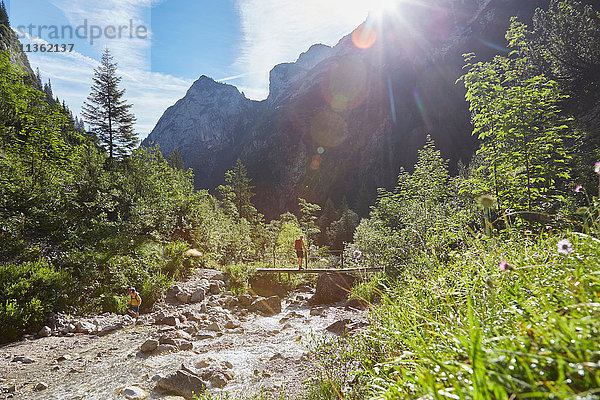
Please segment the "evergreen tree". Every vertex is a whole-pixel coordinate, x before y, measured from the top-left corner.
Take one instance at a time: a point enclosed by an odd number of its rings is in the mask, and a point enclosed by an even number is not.
[[[126,90],[118,88],[121,78],[116,73],[117,65],[114,61],[108,49],[102,54],[101,65],[94,70],[94,77],[91,92],[83,108],[83,116],[90,127],[90,131],[97,137],[99,146],[108,153],[109,159],[122,158],[130,153],[138,145],[138,138],[133,129],[135,117],[130,111],[131,106],[122,98]]]
[[[0,1],[0,36],[3,34],[4,30],[10,28],[10,24],[9,20],[8,15],[4,1]],[[6,28],[2,28],[3,25]]]
[[[183,159],[181,155],[178,150],[179,149],[175,149],[168,157],[167,159],[170,166],[175,169],[183,170],[184,168],[184,164]]]
[[[254,186],[251,185],[251,178],[247,178],[247,170],[239,158],[236,164],[232,170],[227,171],[225,177],[226,185],[222,185],[216,188],[223,199],[225,209],[233,210],[231,205],[235,206],[238,218],[243,218],[250,222],[254,222],[261,219],[256,209],[252,204],[251,199],[254,195],[253,190]]]
[[[300,216],[299,220],[301,228],[307,237],[307,242],[310,244],[321,231],[316,223],[317,218],[318,217],[314,214],[322,209],[318,204],[309,203],[305,199],[299,198],[299,204]]]

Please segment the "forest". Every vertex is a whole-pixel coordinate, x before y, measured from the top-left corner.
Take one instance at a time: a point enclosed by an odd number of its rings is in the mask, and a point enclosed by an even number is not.
[[[53,311],[82,315],[126,311],[126,288],[135,285],[144,300],[143,309],[150,309],[172,283],[200,267],[221,269],[231,275],[232,290],[243,292],[255,269],[277,263],[295,265],[293,240],[303,234],[314,261],[337,267],[341,257],[332,251],[341,250],[347,263],[358,266],[389,266],[388,271],[362,281],[350,295],[371,303],[372,325],[365,334],[315,341],[311,350],[322,368],[313,379],[309,399],[418,398],[488,399],[511,398],[597,398],[600,385],[600,359],[597,343],[600,326],[600,200],[600,14],[594,8],[572,0],[553,0],[548,9],[536,11],[531,27],[515,19],[505,37],[510,52],[485,61],[466,53],[464,74],[456,83],[464,86],[479,150],[453,176],[434,141],[429,138],[413,169],[401,172],[393,189],[379,189],[376,204],[312,204],[299,197],[297,214],[287,213],[267,222],[252,199],[255,190],[243,164],[238,162],[215,193],[194,190],[192,172],[184,170],[178,153],[162,155],[159,148],[139,147],[131,125],[135,119],[124,100],[115,63],[107,51],[92,83],[99,91],[109,81],[116,104],[117,129],[107,136],[106,123],[98,115],[103,96],[94,96],[94,86],[83,111],[88,130],[52,92],[51,87],[17,61],[15,38],[5,11],[0,10],[0,154],[0,343],[17,340],[25,333],[37,331]]]

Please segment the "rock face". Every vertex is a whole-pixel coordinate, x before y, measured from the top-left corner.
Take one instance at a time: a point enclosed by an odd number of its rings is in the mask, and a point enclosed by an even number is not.
[[[194,83],[184,98],[166,111],[143,145],[159,144],[165,157],[177,148],[187,168],[193,168],[196,188],[213,188],[223,182],[225,173],[239,157],[246,166],[256,188],[256,203],[267,218],[277,217],[283,210],[295,210],[298,196],[322,205],[328,197],[336,201],[344,195],[351,204],[357,201],[361,187],[365,187],[369,203],[375,199],[376,188],[394,186],[400,167],[411,168],[429,133],[445,158],[449,158],[453,167],[460,160],[468,162],[477,143],[471,135],[470,114],[464,98],[464,86],[454,83],[463,73],[463,53],[476,52],[481,58],[488,59],[506,46],[505,33],[512,15],[529,24],[535,7],[547,5],[548,0],[429,0],[418,6],[412,2],[398,2],[403,23],[391,18],[375,25],[376,42],[371,46],[355,45],[350,34],[334,46],[314,45],[295,62],[277,65],[271,70],[269,97],[261,102],[249,100],[233,86],[216,82],[204,75]]]
[[[356,280],[354,276],[348,274],[338,273],[325,273],[320,275],[317,281],[315,294],[310,298],[309,302],[313,304],[328,304],[338,302],[346,299],[348,294],[353,286]]]

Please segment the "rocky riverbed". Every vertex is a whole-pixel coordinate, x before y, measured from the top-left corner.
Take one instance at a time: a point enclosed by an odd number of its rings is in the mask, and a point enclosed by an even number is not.
[[[342,301],[326,305],[308,301],[324,295],[308,287],[288,294],[282,299],[276,296],[264,297],[245,295],[237,296],[225,290],[227,277],[215,270],[197,270],[190,279],[168,290],[165,302],[155,307],[152,313],[143,315],[136,321],[128,317],[108,314],[83,318],[58,316],[35,337],[27,337],[22,341],[0,347],[0,399],[177,399],[190,398],[192,393],[207,390],[216,395],[226,391],[234,398],[246,398],[256,392],[271,393],[275,399],[283,392],[292,398],[302,398],[306,380],[319,366],[310,353],[309,342],[313,336],[334,335],[364,328],[367,324],[366,314]]]

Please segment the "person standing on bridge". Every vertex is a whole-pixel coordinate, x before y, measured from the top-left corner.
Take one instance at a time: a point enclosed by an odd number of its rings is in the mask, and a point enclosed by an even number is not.
[[[299,269],[302,269],[302,264],[304,256],[304,252],[307,250],[303,241],[303,236],[299,236],[301,237],[295,241],[295,248],[296,252],[299,262]]]

